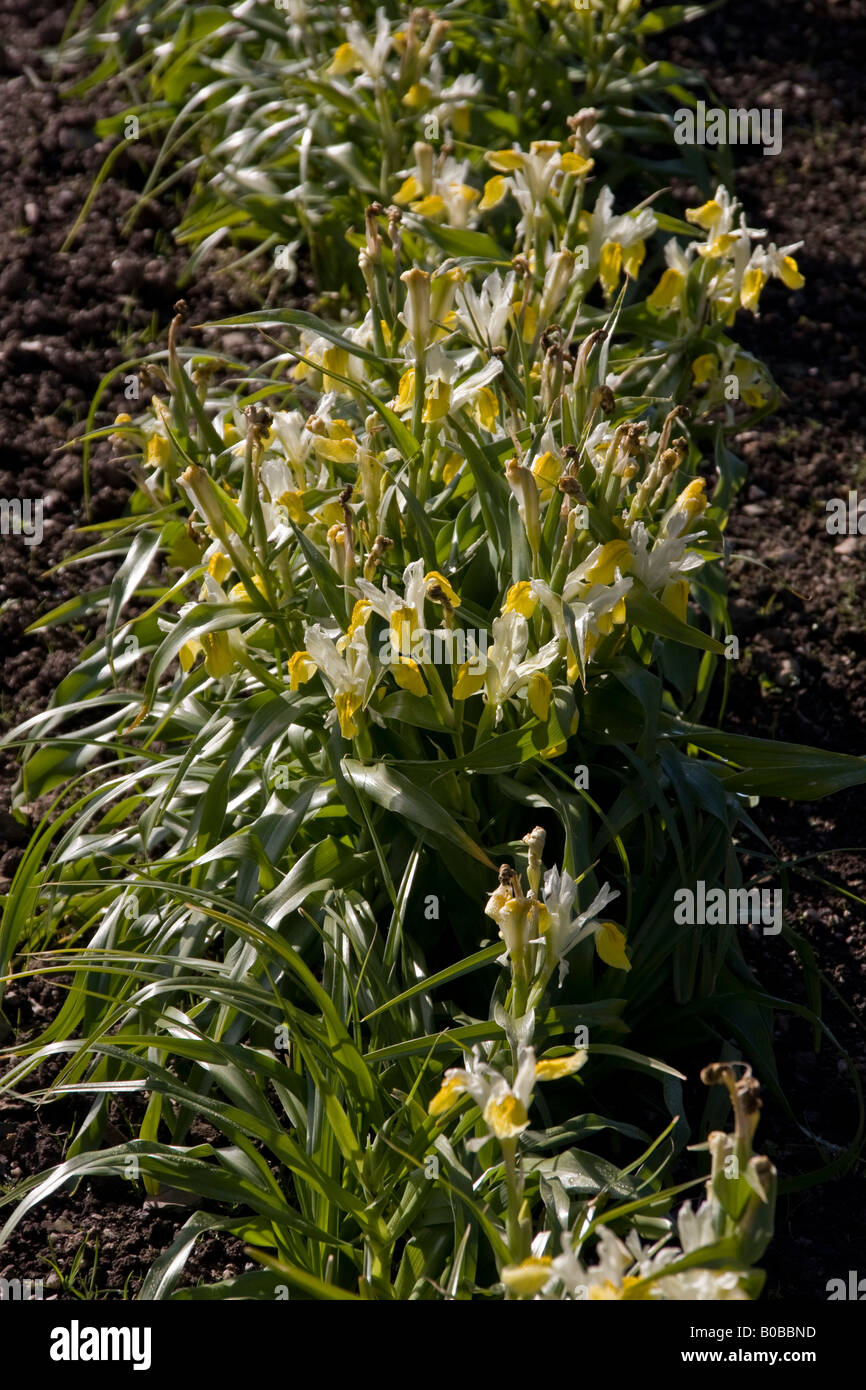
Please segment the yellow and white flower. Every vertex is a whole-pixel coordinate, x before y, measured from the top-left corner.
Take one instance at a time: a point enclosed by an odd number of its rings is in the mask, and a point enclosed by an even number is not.
[[[593,937],[598,955],[607,964],[626,971],[631,968],[625,953],[625,936],[615,924],[602,920],[600,915],[608,904],[620,895],[606,884],[583,912],[575,914],[574,909],[578,886],[570,874],[553,867],[544,875],[543,898],[546,914],[541,935],[538,939],[545,947],[546,959],[545,972],[548,977],[558,965],[558,981],[561,985],[569,969],[567,955],[584,940]]]
[[[664,250],[666,268],[647,301],[649,307],[656,312],[665,313],[679,308],[682,304],[691,263],[688,255],[682,248],[676,239],[670,238],[666,244]]]
[[[468,1093],[479,1107],[485,1124],[493,1135],[501,1141],[515,1140],[528,1126],[530,1106],[536,1077],[536,1060],[533,1048],[519,1049],[517,1073],[510,1084],[499,1071],[483,1061],[477,1051],[464,1058],[465,1067],[446,1070],[442,1086],[428,1105],[428,1113],[436,1117],[446,1113],[462,1094]]]
[[[205,632],[198,638],[190,638],[180,649],[179,658],[183,671],[190,671],[198,655],[203,654],[206,672],[213,678],[222,678],[229,674],[233,667],[244,659],[247,648],[239,623],[231,627]],[[199,603],[227,605],[248,600],[248,594],[244,585],[239,583],[227,594],[212,573],[206,573],[199,597]],[[179,609],[179,618],[183,618],[196,605],[187,603]],[[227,569],[212,561],[211,568],[216,572],[227,573]],[[230,569],[228,557],[223,557]]]
[[[384,654],[390,670],[399,685],[414,694],[424,696],[428,691],[418,660],[411,654],[427,631],[425,609],[428,586],[436,584],[442,591],[452,607],[459,607],[460,599],[447,579],[437,572],[425,573],[423,560],[410,562],[403,572],[403,596],[390,588],[386,575],[381,589],[369,581],[360,578],[355,583],[363,598],[355,607],[356,614],[365,606],[367,614],[374,611],[388,623],[389,632]]]
[[[483,344],[489,349],[504,348],[507,344],[507,328],[513,322],[515,277],[514,272],[510,271],[503,277],[498,269],[483,279],[480,290],[476,290],[469,280],[463,282],[457,291],[456,319],[470,341]]]
[[[465,72],[457,76],[449,86],[436,92],[437,105],[433,109],[432,114],[443,126],[453,123],[456,131],[465,138],[469,133],[469,116],[471,108],[475,105],[484,88],[481,79]]]
[[[585,671],[599,642],[613,631],[614,626],[623,626],[626,621],[626,596],[633,586],[633,580],[627,573],[631,566],[632,557],[627,542],[616,540],[595,546],[589,556],[568,575],[563,586],[562,603],[571,609],[578,646],[575,653],[563,620],[560,630],[569,642],[572,658],[568,673],[568,680],[585,679]]]
[[[464,1057],[464,1067],[448,1069],[439,1090],[428,1105],[428,1113],[434,1116],[445,1114],[462,1094],[468,1093],[479,1107],[485,1124],[491,1133],[502,1142],[513,1141],[529,1126],[529,1108],[531,1104],[536,1080],[554,1080],[577,1071],[586,1062],[587,1052],[580,1051],[547,1061],[537,1062],[533,1047],[518,1046],[517,1072],[510,1083],[502,1073],[482,1060],[477,1050]]]
[[[469,167],[468,161],[458,162],[450,155],[435,157],[431,146],[418,141],[414,148],[416,163],[413,170],[408,172],[393,199],[398,205],[407,205],[412,213],[462,229],[474,226],[477,221],[476,206],[481,197],[480,192],[467,182]]]
[[[489,430],[493,428],[499,413],[498,400],[489,385],[503,372],[502,362],[494,357],[482,367],[459,379],[462,368],[461,362],[447,355],[437,343],[426,352],[425,402],[423,420],[429,424],[436,424],[450,415],[454,416],[467,405],[479,425]],[[397,395],[390,403],[391,408],[402,415],[412,410],[415,396],[417,373],[415,367],[409,367],[401,378]]]
[[[290,662],[290,675],[293,689],[312,678],[315,668],[321,673],[330,687],[342,736],[346,739],[356,737],[360,731],[359,716],[363,710],[370,690],[371,670],[369,651],[363,624],[358,625],[341,653],[335,640],[319,623],[305,627],[305,650],[294,655]],[[331,723],[333,715],[325,722]]]
[[[653,540],[643,522],[635,522],[628,539],[632,555],[631,574],[664,602],[681,620],[685,620],[689,588],[688,574],[705,564],[704,557],[688,548],[689,543],[703,536],[704,532],[693,533],[687,538],[681,534],[661,534]]]
[[[356,72],[360,72],[376,83],[385,75],[386,64],[394,42],[389,20],[384,8],[379,7],[376,12],[376,34],[371,44],[367,28],[355,20],[346,25],[346,41],[336,49],[328,73],[332,76],[341,77]]]
[[[487,654],[487,670],[482,674],[472,674],[467,663],[460,667],[453,693],[455,700],[464,700],[484,688],[488,702],[494,705],[496,724],[501,720],[503,706],[507,699],[527,690],[533,677],[544,672],[559,656],[559,639],[553,638],[531,657],[526,655],[529,642],[529,623],[519,611],[512,610],[503,612],[492,624],[492,641]],[[546,697],[549,704],[550,690]]]
[[[590,266],[597,276],[608,299],[616,292],[622,273],[635,278],[645,257],[645,241],[657,228],[656,216],[646,207],[635,215],[629,214],[616,215],[613,211],[614,195],[607,186],[600,190],[592,213],[588,220],[588,254]]]
[[[523,215],[517,229],[518,237],[537,222],[546,222],[548,215],[545,204],[548,197],[557,195],[566,174],[581,176],[591,172],[594,161],[573,150],[563,152],[559,141],[532,141],[528,152],[514,148],[486,153],[487,161],[496,172],[486,183],[480,210],[484,211],[498,205],[509,192],[515,197]]]

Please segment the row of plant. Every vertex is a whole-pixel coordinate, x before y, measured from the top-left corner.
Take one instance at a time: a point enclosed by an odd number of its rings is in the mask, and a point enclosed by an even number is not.
[[[638,40],[659,18],[630,4],[578,7],[486,3],[354,18],[323,6],[274,35],[265,7],[201,7],[169,43],[175,7],[147,7],[146,68],[173,122],[162,171],[174,178],[180,133],[207,174],[184,225],[207,246],[207,217],[253,241],[291,235],[335,296],[330,317],[273,307],[227,322],[267,336],[274,355],[254,372],[197,346],[180,305],[165,350],[145,364],[154,399],[141,417],[120,416],[111,430],[138,483],[129,511],[76,560],[116,558],[115,580],[44,617],[37,628],[100,613],[105,626],[44,712],[22,726],[22,806],[54,793],[8,893],[0,942],[0,975],[36,970],[64,981],[65,1003],[41,1037],[13,1051],[3,1087],[18,1090],[47,1061],[54,1075],[28,1092],[37,1102],[79,1091],[92,1099],[62,1164],[5,1196],[15,1207],[0,1238],[62,1183],[105,1172],[194,1194],[204,1202],[148,1276],[141,1297],[506,1298],[751,1298],[761,1287],[758,1261],[772,1232],[776,1169],[751,1149],[759,1104],[751,1064],[783,1107],[770,1040],[775,1006],[745,965],[736,917],[683,926],[674,917],[676,894],[702,883],[740,904],[780,869],[752,817],[759,794],[814,798],[865,779],[862,760],[732,735],[715,726],[737,644],[726,602],[724,523],[743,470],[726,441],[777,401],[770,374],[731,337],[737,311],[755,312],[768,278],[801,284],[794,248],[768,246],[723,187],[680,218],[639,195],[659,174],[640,148],[648,129],[664,130],[673,74],[641,65]],[[194,1240],[212,1227],[242,1236],[258,1268],[230,1284],[190,1290],[178,1284]],[[722,1090],[689,1125],[683,1073],[664,1059],[713,1057],[703,1080],[728,1088],[735,1131],[722,1134]],[[129,1140],[104,1147],[112,1100],[128,1094]],[[86,36],[126,63],[105,7]],[[200,66],[234,84],[184,97]],[[224,176],[238,150],[253,169],[245,190]],[[674,1211],[675,1198],[706,1180],[705,1202]],[[256,100],[278,72],[279,113]],[[824,1172],[850,1164],[860,1132]],[[378,172],[373,189],[355,166],[367,159]],[[741,848],[764,870],[744,879]],[[702,1173],[685,1152],[708,1151]]]

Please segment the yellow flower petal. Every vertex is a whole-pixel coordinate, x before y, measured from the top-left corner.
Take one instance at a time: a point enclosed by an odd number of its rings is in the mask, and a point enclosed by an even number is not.
[[[622,259],[622,267],[626,275],[632,278],[636,278],[646,255],[645,243],[640,239],[624,251]]]
[[[539,156],[547,160],[560,151],[560,143],[555,140],[535,140],[530,143],[530,153],[535,156]]]
[[[581,176],[590,172],[594,167],[595,163],[593,159],[584,157],[573,151],[569,151],[562,156],[561,167],[565,173]]]
[[[736,233],[723,233],[707,245],[697,247],[698,253],[701,257],[709,259],[719,259],[725,257],[733,250],[737,243],[738,237]]]
[[[767,278],[764,272],[756,267],[754,267],[744,275],[740,295],[740,300],[742,307],[754,313],[758,305],[759,299]]]
[[[302,685],[309,681],[318,671],[315,663],[306,651],[298,651],[291,656],[288,663],[291,690],[296,691]]]
[[[202,634],[201,643],[205,656],[205,667],[210,677],[221,678],[228,674],[235,663],[231,650],[227,631],[217,631]]]
[[[687,209],[685,215],[687,220],[694,225],[699,226],[705,230],[711,230],[715,227],[722,216],[722,209],[719,203],[713,199],[698,208]]]
[[[662,593],[662,602],[680,621],[685,622],[687,617],[687,612],[689,589],[688,581],[682,579],[672,581],[666,585]]]
[[[433,584],[439,587],[443,592],[450,605],[454,608],[458,608],[461,602],[459,594],[456,592],[448,580],[439,572],[434,570],[425,574],[425,583],[428,587]]]
[[[507,194],[509,186],[508,179],[501,174],[497,174],[485,182],[483,196],[479,205],[479,211],[487,211],[497,206]]]
[[[588,1055],[586,1051],[582,1049],[569,1055],[539,1061],[536,1065],[536,1079],[542,1081],[548,1081],[560,1079],[576,1072],[585,1064]]]
[[[372,609],[370,604],[367,600],[359,599],[354,604],[349,626],[346,635],[350,640],[359,629],[364,627],[371,613]]]
[[[228,597],[231,602],[238,602],[251,601],[246,587],[242,582],[237,582],[228,593]],[[251,578],[251,583],[263,597],[267,597],[263,578],[259,575],[253,575]]]
[[[424,423],[435,423],[442,419],[448,414],[451,398],[451,390],[449,384],[439,378],[435,378],[431,389],[426,393],[423,417]]]
[[[655,311],[661,311],[670,309],[678,304],[685,284],[685,278],[678,270],[668,267],[663,273],[657,285],[648,298],[647,302],[650,308]]]
[[[791,256],[785,256],[781,262],[780,277],[788,289],[799,290],[805,285],[805,278],[799,270],[796,260]]]
[[[232,569],[232,562],[228,556],[221,552],[217,551],[211,557],[208,563],[208,574],[217,581],[221,585]]]
[[[339,45],[334,54],[328,73],[335,76],[342,76],[352,71],[360,65],[357,53],[351,43],[346,42]]]
[[[606,241],[601,248],[599,268],[599,278],[606,296],[611,297],[616,290],[622,269],[623,259],[623,248],[618,242]]]
[[[615,540],[604,543],[597,558],[584,575],[582,582],[609,585],[614,581],[615,572],[618,568],[621,574],[625,574],[631,566],[633,557],[628,543],[624,540]]]
[[[300,490],[287,490],[277,499],[280,505],[286,506],[289,517],[297,524],[303,524],[311,519],[305,508],[304,501],[305,493]]]
[[[353,691],[336,694],[334,701],[342,735],[346,739],[357,736],[359,730],[355,717],[362,705],[362,699],[360,695]]]
[[[392,406],[398,413],[408,410],[413,403],[415,391],[415,368],[409,368],[400,378],[397,397],[391,402]]]
[[[438,1116],[446,1112],[459,1098],[466,1089],[458,1076],[452,1076],[443,1083],[439,1090],[429,1103],[427,1109],[430,1116]]]
[[[504,1139],[516,1137],[528,1127],[529,1121],[527,1110],[523,1103],[515,1096],[509,1093],[501,1098],[489,1100],[483,1111],[483,1117],[485,1122],[497,1138]]]
[[[458,677],[452,692],[454,700],[466,700],[483,688],[485,681],[484,675],[470,672],[470,662],[464,662],[458,668]]]
[[[198,656],[203,650],[200,642],[196,639],[190,639],[188,642],[184,643],[179,652],[179,656],[181,667],[185,672],[190,670],[194,664]]]
[[[314,447],[317,458],[328,461],[339,463],[349,463],[357,461],[358,447],[356,440],[343,438],[333,439],[315,436]]]
[[[414,83],[407,91],[402,99],[402,103],[411,108],[416,109],[425,106],[431,97],[431,90],[428,84],[424,83]]]
[[[594,935],[596,951],[603,962],[610,966],[626,971],[632,968],[626,954],[626,936],[614,923],[608,922],[602,925]]]
[[[390,642],[394,653],[408,655],[414,633],[420,626],[418,614],[414,608],[409,606],[401,606],[394,609],[390,616]]]
[[[535,459],[531,466],[531,471],[539,484],[543,484],[546,488],[556,488],[562,472],[562,467],[552,452],[546,451]]]
[[[341,525],[344,518],[343,510],[339,503],[335,500],[326,502],[314,509],[315,518],[323,525],[329,528],[335,525]]]
[[[493,430],[499,414],[499,405],[495,394],[489,387],[483,386],[478,390],[474,403],[474,414],[480,424],[484,429]]]
[[[544,672],[538,671],[531,676],[528,685],[527,696],[530,707],[535,715],[541,722],[545,722],[548,717],[553,688],[550,679]]]
[[[506,173],[521,169],[525,161],[525,155],[520,151],[507,149],[499,151],[486,153],[487,162],[495,169]]]
[[[419,215],[430,218],[441,217],[446,211],[446,206],[443,198],[437,194],[431,194],[411,204],[411,211]]]
[[[392,663],[389,669],[398,685],[412,694],[422,698],[427,695],[427,687],[417,662],[411,658],[404,656],[397,662]]]
[[[537,605],[538,601],[532,590],[531,582],[527,580],[522,580],[511,586],[508,591],[505,604],[502,611],[503,615],[512,612],[517,612],[527,619],[531,617]]]
[[[335,418],[326,423],[326,430],[327,436],[332,439],[351,439],[355,436],[352,427],[347,420],[339,418]]]
[[[716,374],[718,364],[718,360],[715,354],[709,353],[700,356],[693,361],[691,368],[695,384],[703,384]]]
[[[674,505],[675,510],[686,510],[689,522],[693,521],[696,517],[701,516],[707,507],[706,484],[704,478],[697,478],[692,481],[678,496]]]
[[[394,194],[394,202],[399,203],[407,204],[418,198],[422,190],[419,181],[415,175],[411,174],[406,178],[398,191]]]
[[[159,435],[153,435],[147,440],[146,455],[146,461],[149,466],[156,468],[164,466],[170,457],[171,449],[171,444],[169,440]]]
[[[455,452],[450,455],[443,469],[442,479],[446,486],[453,480],[460,468],[464,460],[461,455]]]
[[[520,1263],[504,1266],[501,1272],[501,1280],[510,1292],[520,1297],[530,1297],[539,1292],[551,1278],[552,1270],[552,1258],[548,1256],[530,1256]]]

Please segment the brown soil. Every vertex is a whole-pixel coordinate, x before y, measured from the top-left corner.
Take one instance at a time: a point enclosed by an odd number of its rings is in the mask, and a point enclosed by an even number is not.
[[[112,563],[50,574],[52,567],[85,544],[77,529],[86,522],[80,447],[71,442],[85,430],[84,418],[102,376],[121,362],[162,348],[186,257],[171,240],[179,210],[167,202],[147,206],[127,238],[120,227],[144,182],[153,151],[132,141],[98,194],[90,214],[68,252],[60,249],[113,142],[97,139],[95,122],[127,104],[104,89],[83,100],[63,101],[39,52],[60,38],[67,12],[49,0],[8,0],[0,17],[0,323],[0,498],[44,499],[44,536],[39,545],[10,534],[0,541],[0,644],[3,650],[0,720],[7,727],[43,708],[97,625],[53,628],[35,636],[26,634],[28,624],[77,592],[109,582]],[[156,1209],[122,1181],[97,1180],[57,1197],[31,1214],[0,1253],[0,1277],[46,1278],[48,1290],[61,1284],[44,1259],[52,1248],[54,1262],[68,1276],[77,1249],[88,1241],[75,1287],[82,1291],[91,1279],[98,1294],[136,1292],[143,1274],[191,1213],[175,1205]],[[7,1097],[0,1099],[0,1192],[60,1160],[80,1106],[64,1102],[39,1109]],[[183,291],[194,324],[255,308],[249,288],[228,276],[204,274]],[[14,753],[0,752],[0,893],[6,891],[32,827],[9,812],[16,771]],[[121,516],[133,484],[105,442],[96,447],[92,465],[90,521]],[[44,1027],[58,1007],[60,991],[43,980],[9,990],[3,1007],[12,1033],[21,1038]],[[215,1234],[199,1240],[188,1278],[212,1281],[247,1268],[240,1243]],[[129,406],[120,376],[105,399],[95,425],[103,427]],[[223,350],[250,353],[251,334],[219,339]],[[124,1138],[130,1136],[128,1105],[111,1116]],[[0,1014],[0,1042],[7,1031]]]

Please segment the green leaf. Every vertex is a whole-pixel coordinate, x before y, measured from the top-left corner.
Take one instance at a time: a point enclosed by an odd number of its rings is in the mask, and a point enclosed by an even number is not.
[[[810,801],[866,782],[866,759],[802,745],[735,734],[671,720],[666,722],[673,737],[683,738],[701,750],[730,761],[740,768],[711,764],[710,769],[721,780],[727,791],[741,794],[782,796],[793,800]]]
[[[725,653],[724,645],[699,629],[681,621],[640,583],[636,580],[626,596],[626,607],[629,620],[640,628],[673,641],[721,655]]]
[[[496,866],[486,853],[459,825],[454,817],[426,791],[385,763],[366,764],[345,757],[342,763],[345,773],[357,790],[363,792],[386,810],[408,819],[413,826],[422,827],[440,838],[452,843],[487,867],[495,870]]]

